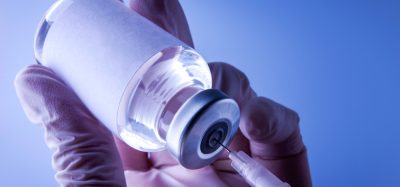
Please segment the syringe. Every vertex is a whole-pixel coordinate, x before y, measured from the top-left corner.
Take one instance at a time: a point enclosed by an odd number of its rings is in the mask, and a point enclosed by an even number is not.
[[[290,187],[289,183],[282,182],[281,180],[260,164],[242,151],[237,152],[229,150],[229,149],[219,142],[218,143],[222,146],[229,152],[229,158],[232,160],[231,165],[246,181],[249,184],[254,187]]]

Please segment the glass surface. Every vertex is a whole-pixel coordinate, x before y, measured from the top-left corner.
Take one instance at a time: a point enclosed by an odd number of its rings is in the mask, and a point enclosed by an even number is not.
[[[165,135],[168,129],[170,123],[179,107],[190,97],[202,90],[211,88],[211,77],[207,63],[192,49],[179,46],[166,49],[155,55],[158,59],[154,61],[150,60],[146,63],[152,63],[148,69],[141,74],[139,69],[132,80],[139,80],[129,84],[137,84],[131,95],[126,112],[126,116],[125,123],[119,124],[120,137],[131,146],[142,151],[158,151],[165,148]]]
[[[34,43],[34,50],[36,61],[40,64],[42,60],[43,47],[45,42],[46,37],[51,26],[54,21],[58,15],[63,13],[72,3],[72,1],[65,1],[59,0],[54,3],[47,11],[45,15],[40,22],[36,32]]]

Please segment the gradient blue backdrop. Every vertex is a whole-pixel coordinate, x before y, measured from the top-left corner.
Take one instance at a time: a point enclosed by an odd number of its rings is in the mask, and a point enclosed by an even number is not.
[[[298,111],[301,116],[301,127],[304,140],[308,147],[311,170],[315,186],[397,186],[400,178],[400,47],[400,1],[366,0],[289,2],[285,1],[187,1],[182,1],[182,5],[186,12],[197,49],[208,61],[226,61],[243,70],[248,76],[254,89],[261,95],[271,98]],[[51,153],[43,143],[43,129],[28,122],[17,100],[12,82],[17,71],[25,65],[34,63],[32,45],[35,28],[43,13],[53,1],[19,0],[21,1],[3,0],[0,3],[0,97],[0,117],[3,121],[0,127],[0,186],[56,186],[50,161]]]

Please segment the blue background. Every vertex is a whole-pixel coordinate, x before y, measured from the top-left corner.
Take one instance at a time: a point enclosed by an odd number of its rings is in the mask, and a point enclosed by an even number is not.
[[[301,128],[304,140],[308,148],[313,181],[315,186],[396,186],[400,177],[400,34],[400,1],[367,0],[288,2],[290,1],[182,1],[198,51],[209,61],[226,61],[236,66],[247,74],[253,87],[259,94],[275,100],[298,111],[301,117]],[[33,38],[36,26],[44,12],[53,1],[11,0],[1,0],[0,5],[0,88],[1,98],[0,117],[3,121],[0,126],[0,186],[56,186],[50,161],[51,153],[43,142],[43,129],[28,122],[18,102],[12,82],[17,71],[25,65],[34,63],[32,45]]]

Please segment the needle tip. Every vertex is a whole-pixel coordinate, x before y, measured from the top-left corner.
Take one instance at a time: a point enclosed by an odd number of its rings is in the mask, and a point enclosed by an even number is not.
[[[231,153],[231,150],[229,149],[220,142],[218,141],[216,142],[219,144],[226,150],[230,153]]]

